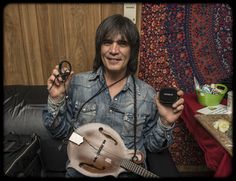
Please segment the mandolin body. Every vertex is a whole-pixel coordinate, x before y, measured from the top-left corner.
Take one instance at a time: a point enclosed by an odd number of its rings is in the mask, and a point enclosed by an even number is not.
[[[123,141],[117,132],[107,125],[100,123],[88,123],[76,129],[75,132],[79,135],[83,137],[83,141],[79,144],[71,141],[69,141],[67,148],[67,152],[70,162],[68,167],[72,167],[81,173],[87,176],[92,177],[97,177],[112,176],[116,177],[122,172],[126,171],[125,167],[126,165],[125,160],[129,160],[133,157],[134,151],[132,150],[128,150],[124,144]],[[141,152],[137,153],[139,163],[143,162],[143,156]]]

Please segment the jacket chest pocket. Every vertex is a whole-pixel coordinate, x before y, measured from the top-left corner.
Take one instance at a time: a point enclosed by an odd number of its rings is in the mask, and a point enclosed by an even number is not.
[[[84,105],[80,112],[79,113],[80,106],[78,106],[78,104],[75,105],[74,114],[79,122],[79,125],[82,125],[88,123],[95,122],[96,119],[95,119],[97,111],[97,105],[94,103],[88,103]]]
[[[122,136],[127,137],[133,137],[134,135],[134,115],[131,113],[125,113],[123,117],[123,125]],[[143,129],[143,126],[146,119],[146,115],[138,114],[140,115],[137,115],[136,129],[136,135],[137,137],[141,137]]]

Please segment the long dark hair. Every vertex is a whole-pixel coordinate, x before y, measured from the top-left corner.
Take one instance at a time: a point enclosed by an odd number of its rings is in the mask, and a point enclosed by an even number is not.
[[[131,74],[132,75],[136,73],[138,64],[138,57],[140,42],[140,38],[138,30],[135,24],[129,19],[119,14],[115,14],[115,15],[110,16],[102,21],[100,25],[98,27],[96,33],[95,45],[96,49],[96,54],[94,59],[93,70],[96,71],[100,66],[104,66],[101,59],[101,46],[104,40],[108,37],[112,37],[118,34],[120,34],[122,38],[127,40],[130,47],[131,51],[130,59],[127,66],[127,74]]]

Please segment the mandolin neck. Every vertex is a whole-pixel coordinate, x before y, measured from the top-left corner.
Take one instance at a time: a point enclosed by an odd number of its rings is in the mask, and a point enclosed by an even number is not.
[[[158,176],[142,167],[143,166],[138,165],[135,163],[129,160],[125,159],[124,158],[121,162],[120,166],[125,169],[137,174],[143,177],[148,178],[159,178],[159,176]]]

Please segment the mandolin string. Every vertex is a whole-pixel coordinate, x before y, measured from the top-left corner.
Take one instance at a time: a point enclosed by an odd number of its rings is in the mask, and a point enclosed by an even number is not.
[[[83,138],[88,144],[90,146],[96,150],[97,150],[99,149],[94,147],[96,146],[93,146],[87,139],[86,140],[84,136]]]
[[[111,152],[106,150],[107,149],[102,149],[102,150],[104,153],[112,155],[115,159],[119,161],[125,159]],[[99,150],[99,146],[93,145],[93,143],[92,143],[87,139],[84,137],[83,137],[84,139],[88,144],[90,146],[95,150],[97,151]],[[101,154],[97,155],[100,156],[104,158],[105,159],[106,157],[109,158],[105,155]],[[86,150],[86,152],[95,153],[97,152],[95,152],[90,150]],[[115,161],[115,164],[115,165],[120,166],[119,164],[116,164],[117,162]],[[95,143],[97,143],[96,141]],[[114,166],[114,163],[113,164]]]
[[[115,154],[111,151],[105,150],[107,149],[103,149],[101,150],[105,153],[107,153],[111,155],[117,159],[121,160],[125,159],[119,156],[120,155]],[[84,137],[82,137],[86,139],[85,140],[90,146],[96,150],[99,150],[99,146],[94,145],[94,143],[98,143],[97,142],[93,142],[93,141],[94,140],[90,141]],[[105,159],[105,155],[100,154],[100,156],[104,157]]]

